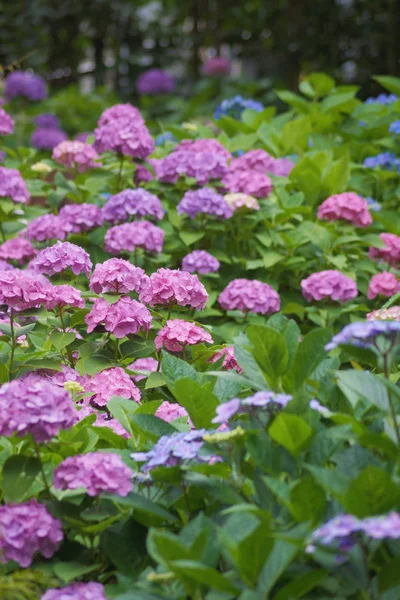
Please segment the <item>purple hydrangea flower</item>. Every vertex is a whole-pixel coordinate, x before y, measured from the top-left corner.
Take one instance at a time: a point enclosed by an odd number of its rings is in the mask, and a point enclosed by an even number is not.
[[[0,304],[4,304],[19,311],[38,307],[47,299],[47,292],[45,283],[38,280],[38,277],[27,270],[21,271],[17,269],[12,270],[0,271]]]
[[[325,350],[329,351],[343,344],[349,344],[356,347],[365,348],[371,347],[378,336],[383,336],[391,340],[395,341],[400,339],[400,322],[394,321],[374,320],[363,322],[358,322],[352,323],[344,327],[341,332],[335,335],[329,343],[325,346]]]
[[[125,496],[131,492],[133,486],[131,480],[132,471],[126,466],[119,455],[111,453],[95,452],[82,455],[68,457],[55,469],[53,482],[56,489],[67,490],[76,489],[82,487],[86,488],[88,496],[97,496],[104,492]]]
[[[71,228],[65,220],[56,215],[50,213],[48,214],[41,215],[33,219],[28,225],[26,232],[26,238],[41,242],[57,239],[60,240],[64,240],[67,236]]]
[[[84,204],[68,204],[62,207],[59,213],[59,217],[66,229],[74,233],[79,233],[88,231],[103,224],[103,215],[101,209],[94,204],[82,203]]]
[[[63,538],[61,522],[50,514],[45,506],[33,499],[25,503],[4,505],[0,507],[0,563],[6,563],[13,560],[18,563],[21,567],[26,568],[30,566],[34,557],[38,552],[46,558],[51,558],[58,548]]]
[[[102,113],[98,122],[98,126],[102,127],[118,119],[125,118],[130,118],[131,120],[144,122],[139,110],[139,109],[128,103],[126,104],[117,104],[107,109]]]
[[[36,129],[32,134],[31,139],[31,146],[39,150],[52,150],[59,144],[64,141],[68,140],[68,135],[63,131],[57,128],[46,128],[48,127]]]
[[[140,95],[150,95],[169,94],[173,92],[175,88],[175,82],[172,76],[165,71],[157,68],[153,68],[146,71],[140,75],[136,83],[137,90]]]
[[[96,265],[90,280],[90,289],[97,294],[109,292],[114,292],[120,294],[127,293],[132,291],[141,292],[148,284],[148,277],[142,269],[125,260],[117,258],[113,258]]]
[[[213,343],[213,340],[209,332],[192,322],[188,322],[181,319],[174,319],[170,320],[167,320],[166,324],[162,329],[158,331],[157,335],[154,341],[157,351],[164,347],[170,352],[181,352],[183,348],[189,345],[195,345],[201,343]]]
[[[152,217],[155,219],[162,219],[164,215],[164,211],[161,205],[159,198],[155,195],[141,188],[136,189],[126,189],[111,197],[103,208],[103,216],[106,221],[113,224],[127,222],[132,216],[136,219],[142,217]]]
[[[229,59],[225,57],[220,57],[216,56],[210,58],[204,63],[203,68],[204,75],[213,76],[225,75],[229,74],[231,68],[231,64]]]
[[[193,275],[184,271],[161,268],[149,277],[149,285],[140,293],[140,300],[145,303],[153,307],[157,305],[164,306],[169,306],[176,304],[183,306],[190,306],[195,309],[200,310],[204,308],[208,299],[208,294],[205,288],[196,275]]]
[[[231,281],[219,296],[218,301],[222,308],[229,311],[235,310],[263,314],[278,312],[280,308],[280,298],[278,294],[272,287],[267,284],[256,280],[240,279],[236,279]]]
[[[177,210],[178,214],[186,214],[193,219],[199,214],[204,214],[213,215],[219,218],[228,219],[233,216],[233,210],[225,201],[222,195],[218,193],[212,188],[203,188],[193,191],[187,191],[178,205]]]
[[[30,195],[25,183],[20,173],[17,169],[2,167],[0,167],[0,197],[10,197],[14,202],[21,203],[27,203],[30,197]]]
[[[18,437],[31,434],[37,443],[43,443],[49,441],[58,434],[60,429],[67,429],[73,426],[78,420],[77,413],[70,395],[67,391],[47,381],[30,381],[18,379],[0,386],[0,435],[10,436],[16,433]]]
[[[270,178],[266,174],[253,170],[231,170],[222,178],[222,184],[226,190],[232,193],[244,193],[259,198],[264,198],[268,197],[272,189],[272,183]]]
[[[108,109],[100,118],[98,125],[94,132],[95,140],[94,147],[99,152],[111,151],[123,155],[131,156],[132,158],[143,159],[147,158],[154,150],[154,141],[149,132],[141,116],[137,116],[137,109],[128,105],[116,105],[125,108],[116,110]]]
[[[136,221],[138,222],[126,223],[112,227],[108,230],[105,236],[105,250],[112,254],[118,254],[122,252],[133,252],[136,248],[140,248],[151,253],[161,253],[165,234],[163,230],[148,221]]]
[[[358,292],[356,282],[339,271],[335,270],[327,270],[314,273],[301,281],[301,287],[302,293],[305,298],[309,302],[313,300],[319,301],[328,298],[334,301],[346,302],[357,296]]]
[[[5,83],[4,94],[7,100],[20,96],[24,97],[32,101],[39,101],[44,100],[47,96],[47,87],[43,78],[38,75],[20,71],[13,71],[7,78]]]
[[[51,275],[58,273],[70,268],[75,275],[84,273],[88,276],[90,275],[92,264],[88,253],[81,247],[71,243],[58,241],[55,245],[46,248],[40,251],[37,256],[34,263],[39,272]]]
[[[36,126],[41,129],[44,128],[56,129],[60,129],[60,122],[56,115],[52,113],[44,113],[35,117],[34,121]]]
[[[273,410],[277,408],[283,408],[289,403],[292,398],[292,395],[282,394],[277,394],[273,392],[261,391],[251,396],[244,399],[234,398],[227,402],[222,403],[217,407],[216,416],[213,420],[212,423],[222,423],[226,422],[236,414],[239,413],[256,413],[260,410]]]
[[[141,330],[147,331],[150,327],[152,322],[152,318],[148,309],[141,303],[128,297],[122,297],[117,302],[111,305],[101,298],[96,299],[90,312],[86,315],[85,320],[88,327],[88,333],[91,333],[100,323],[104,322],[104,328],[118,338],[122,338],[128,335],[135,335]]]
[[[98,372],[95,376],[85,383],[85,392],[92,393],[93,397],[89,401],[97,407],[104,407],[113,395],[120,396],[127,399],[131,399],[136,402],[140,403],[141,394],[140,391],[131,380],[128,374],[120,367],[114,367]]]
[[[10,115],[2,108],[2,100],[0,97],[0,135],[5,135],[12,134],[14,130],[14,121]]]
[[[0,271],[5,271],[14,270],[17,268],[12,265],[8,263],[5,260],[1,259],[0,260]]]
[[[231,159],[231,154],[218,140],[211,138],[200,138],[195,140],[191,139],[184,139],[180,141],[174,149],[174,153],[176,151],[184,150],[189,153],[198,153],[205,152],[209,153],[218,154],[224,157],[227,161]]]
[[[220,265],[218,260],[213,256],[204,250],[195,250],[184,257],[182,261],[182,270],[192,273],[196,272],[200,274],[205,274],[219,271]]]
[[[46,299],[44,303],[46,309],[50,310],[56,308],[60,309],[65,306],[80,308],[85,308],[85,301],[81,295],[81,291],[69,285],[64,284],[56,286],[49,285],[46,289]]]
[[[105,593],[104,587],[101,583],[92,582],[86,583],[76,582],[59,589],[52,588],[46,591],[40,600],[107,600]]]
[[[30,241],[21,237],[17,237],[6,241],[0,245],[0,259],[13,260],[23,262],[30,259],[34,257],[36,253],[36,251],[33,247]]]
[[[175,183],[179,177],[190,177],[195,179],[199,185],[206,185],[210,179],[220,179],[228,172],[227,160],[225,156],[219,152],[209,151],[198,151],[189,146],[181,150],[176,147],[172,153],[161,159],[150,159],[150,163],[154,166],[156,177],[159,181],[170,183]]]

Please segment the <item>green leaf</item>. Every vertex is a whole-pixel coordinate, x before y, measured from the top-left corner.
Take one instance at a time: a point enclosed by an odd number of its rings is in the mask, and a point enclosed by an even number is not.
[[[329,112],[333,110],[346,109],[349,102],[354,99],[355,94],[354,90],[349,92],[334,94],[327,97],[321,102],[321,113]]]
[[[303,383],[311,376],[313,372],[326,357],[326,353],[324,346],[330,341],[332,334],[330,329],[314,329],[304,337],[302,341],[299,345],[294,359],[293,366],[289,373],[285,377],[285,385],[287,385],[290,391],[298,390]]]
[[[203,238],[205,234],[205,231],[197,232],[189,231],[185,231],[181,230],[179,233],[179,236],[185,244],[187,246],[193,245],[195,243]]]
[[[152,524],[159,525],[166,522],[174,522],[177,520],[175,516],[155,502],[137,493],[132,492],[126,497],[105,495],[104,497],[111,499],[117,504],[133,508],[133,516],[138,515],[151,517]]]
[[[164,376],[161,372],[153,372],[151,373],[150,373],[146,380],[145,389],[152,389],[164,386],[166,384]]]
[[[321,569],[315,569],[295,578],[289,583],[280,589],[277,595],[274,596],[274,600],[287,600],[291,598],[297,599],[302,597],[318,585],[328,577],[329,573],[327,570]]]
[[[350,162],[348,156],[346,155],[333,163],[332,167],[326,172],[323,184],[324,188],[324,192],[328,198],[328,196],[342,192],[346,189],[348,180],[350,175]]]
[[[395,94],[400,96],[400,78],[392,76],[373,76],[372,78],[389,91]]]
[[[286,413],[281,413],[276,416],[268,430],[269,434],[273,440],[284,447],[295,457],[296,457],[306,448],[310,441],[313,434],[313,431],[306,421],[297,415]]]
[[[65,333],[54,331],[50,336],[51,341],[58,351],[60,351],[70,344],[74,341],[76,337],[75,333]]]
[[[196,428],[207,428],[213,425],[211,422],[216,413],[216,409],[219,404],[219,399],[205,386],[201,386],[195,381],[186,377],[175,382],[173,389],[173,393],[179,404],[184,407],[187,411]]]
[[[172,389],[176,381],[185,377],[198,381],[200,380],[199,375],[194,367],[193,367],[186,362],[167,352],[163,352],[161,370],[167,384]]]
[[[73,562],[55,562],[53,565],[53,570],[57,577],[63,581],[66,584],[74,580],[79,578],[84,575],[100,568],[101,568],[101,564],[95,564],[87,565],[71,561]]]
[[[309,157],[306,156],[298,162],[289,174],[289,179],[295,186],[295,188],[304,193],[307,204],[313,206],[318,201],[322,188],[322,172]]]
[[[173,561],[169,563],[170,569],[174,572],[186,578],[192,579],[198,583],[219,591],[233,594],[237,594],[239,590],[234,584],[215,569],[203,565],[195,561],[187,560],[180,560],[178,561]]]
[[[290,509],[295,518],[300,522],[307,522],[305,521],[317,522],[322,518],[326,504],[326,497],[322,488],[313,478],[306,476],[301,479],[296,485],[292,487],[290,494]]]
[[[247,329],[246,334],[252,344],[250,350],[259,365],[272,385],[276,383],[277,379],[285,373],[289,363],[289,354],[285,338],[276,330],[270,327],[251,325]]]
[[[360,518],[383,513],[388,511],[397,504],[399,497],[399,490],[388,474],[384,470],[374,466],[369,466],[362,470],[359,474],[351,483],[344,497],[343,502],[346,510]]]
[[[40,459],[20,454],[14,455],[7,459],[3,466],[2,473],[2,488],[8,502],[21,502],[29,496],[29,492],[35,480],[40,472],[41,468]]]
[[[137,403],[131,400],[124,398],[116,396],[112,396],[107,404],[107,408],[109,411],[128,432],[132,434],[132,427],[130,421],[130,416],[134,414],[138,407]]]
[[[390,408],[388,392],[383,382],[380,381],[378,377],[366,371],[354,370],[349,370],[345,371],[341,371],[336,374],[338,386],[354,408],[362,398],[366,400],[384,412],[389,412]]]
[[[308,113],[309,111],[310,103],[306,100],[300,96],[289,91],[285,90],[274,90],[279,99],[293,107],[300,113]]]
[[[400,585],[400,557],[398,556],[393,558],[387,563],[383,565],[379,572],[378,577],[378,583],[379,591],[383,592],[396,586]]]

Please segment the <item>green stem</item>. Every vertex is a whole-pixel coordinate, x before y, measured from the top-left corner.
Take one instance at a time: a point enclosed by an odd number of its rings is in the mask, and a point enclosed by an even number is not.
[[[388,387],[388,398],[390,407],[391,415],[393,420],[395,433],[398,447],[400,450],[400,434],[399,425],[397,421],[397,417],[395,408],[391,391]],[[390,382],[389,374],[388,357],[386,352],[383,357],[384,377]]]
[[[0,223],[0,234],[3,242],[7,241],[6,240],[6,239],[3,228],[1,221]]]
[[[39,447],[35,441],[34,443],[35,453],[40,463],[40,469],[43,481],[46,490],[50,495],[50,487],[48,482],[43,468],[43,464],[41,458],[40,450]]]
[[[68,362],[70,363],[71,369],[75,367],[74,361],[71,349],[67,345],[66,350],[68,358]],[[66,328],[65,323],[63,318],[62,307],[60,307],[60,310],[59,315],[62,328],[62,329],[65,335],[66,333]]]
[[[13,380],[12,379],[13,371],[13,364],[16,345],[15,331],[14,324],[14,312],[12,308],[10,310],[10,318],[11,340],[11,352],[10,356],[9,373],[9,381]]]
[[[116,338],[115,349],[115,361],[118,362],[119,354],[119,340],[120,339]]]
[[[124,159],[124,155],[121,155],[120,160],[120,164],[118,176],[117,187],[117,191],[118,193],[121,189],[121,184],[122,174]]]

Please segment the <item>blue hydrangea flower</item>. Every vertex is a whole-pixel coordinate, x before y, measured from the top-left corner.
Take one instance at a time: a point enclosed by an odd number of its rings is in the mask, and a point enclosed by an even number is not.
[[[246,99],[239,95],[237,95],[232,98],[224,100],[222,102],[215,111],[214,116],[215,120],[219,120],[223,116],[228,116],[235,119],[240,120],[242,114],[245,109],[249,109],[253,110],[257,112],[261,112],[264,108],[260,102],[250,99]]]
[[[392,104],[398,100],[398,97],[394,94],[387,94],[383,93],[381,94],[380,94],[376,97],[372,97],[368,98],[365,102],[367,104],[371,104],[376,103],[386,105]]]
[[[258,391],[254,395],[244,399],[234,398],[219,405],[216,411],[216,416],[212,422],[215,423],[225,423],[237,413],[241,413],[258,412],[259,410],[270,409],[283,408],[289,403],[292,397],[291,395],[275,393],[268,391]]]
[[[365,198],[365,199],[369,206],[370,210],[372,210],[376,212],[380,211],[382,207],[380,203],[375,200],[375,199],[371,197],[370,197]]]
[[[392,122],[389,128],[389,132],[392,133],[393,133],[396,135],[400,135],[400,120],[395,120],[397,121]]]
[[[347,344],[361,348],[367,348],[373,345],[377,337],[382,336],[393,341],[400,340],[400,322],[376,320],[374,321],[358,322],[352,323],[344,327],[341,332],[334,336],[330,342],[325,346],[325,350],[329,351],[343,344]]]
[[[171,132],[167,131],[167,132],[161,134],[156,137],[155,141],[155,145],[157,146],[161,146],[165,144],[165,143],[169,141],[173,142],[177,142],[177,140],[173,134]]]
[[[364,161],[364,166],[368,168],[373,168],[378,167],[382,169],[392,170],[396,170],[400,173],[400,160],[393,154],[389,152],[384,152],[372,157],[367,157]]]

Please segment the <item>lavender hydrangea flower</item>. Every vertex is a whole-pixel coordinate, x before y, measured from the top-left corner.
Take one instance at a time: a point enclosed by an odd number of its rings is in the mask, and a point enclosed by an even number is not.
[[[88,326],[88,333],[91,333],[98,325],[104,321],[105,329],[110,332],[117,338],[122,338],[128,335],[136,335],[140,330],[147,331],[150,327],[152,322],[152,318],[148,309],[142,304],[128,297],[121,297],[119,301],[111,305],[102,299],[96,299],[91,311],[86,315],[85,320]]]
[[[394,94],[388,94],[382,93],[375,97],[369,97],[365,102],[365,104],[371,104],[376,103],[386,105],[392,104],[398,100],[398,96]]]
[[[16,269],[17,268],[5,261],[6,260],[0,259],[0,260],[0,271],[7,271]]]
[[[213,256],[204,250],[195,250],[184,257],[182,261],[182,270],[192,273],[196,272],[200,274],[204,274],[216,272],[220,269],[220,262]]]
[[[20,96],[24,97],[32,101],[39,101],[44,100],[47,96],[47,87],[43,78],[38,75],[28,73],[21,71],[14,71],[8,75],[5,83],[4,94],[7,100]]]
[[[165,234],[163,230],[148,221],[136,221],[138,222],[126,223],[112,227],[108,230],[105,236],[105,250],[111,254],[118,254],[122,252],[133,252],[136,248],[140,248],[151,253],[161,253]]]
[[[256,280],[236,279],[231,281],[219,296],[218,301],[222,308],[229,311],[235,310],[263,314],[278,312],[280,308],[280,299],[278,294],[272,287],[267,284]]]
[[[106,221],[113,224],[122,223],[127,222],[132,216],[136,219],[142,217],[152,217],[158,220],[163,218],[164,212],[159,198],[155,195],[141,188],[136,189],[126,189],[111,197],[103,208],[103,216]]]
[[[131,120],[140,121],[144,122],[139,110],[139,109],[128,103],[126,104],[117,104],[107,109],[102,113],[98,122],[98,126],[102,127],[118,119],[125,118],[130,118]]]
[[[201,456],[200,452],[204,444],[203,437],[207,432],[204,429],[200,430],[194,430],[187,433],[178,433],[170,435],[162,436],[151,450],[147,452],[132,453],[132,458],[138,462],[146,462],[140,469],[145,472],[149,471],[154,468],[161,466],[167,467],[180,465],[182,462],[187,461],[195,460],[199,462],[209,462],[209,456]]]
[[[152,153],[154,149],[154,142],[138,110],[134,107],[130,105],[116,105],[103,113],[99,119],[98,126],[94,132],[95,140],[94,147],[99,152],[111,151],[121,155],[131,156],[133,158],[144,159]]]
[[[319,301],[328,298],[334,301],[346,302],[357,296],[358,292],[356,282],[339,271],[335,270],[327,270],[314,273],[301,281],[301,287],[302,293],[305,298],[309,302],[313,300]]]
[[[136,85],[139,95],[150,95],[169,94],[173,92],[175,88],[175,82],[172,76],[162,69],[152,68],[141,74],[137,80]]]
[[[74,233],[79,233],[88,231],[103,224],[103,217],[102,210],[94,204],[82,203],[84,204],[68,204],[62,207],[59,213],[59,217],[66,229]]]
[[[14,561],[24,568],[29,567],[38,552],[46,558],[51,558],[58,548],[63,538],[61,522],[50,514],[45,506],[33,499],[27,502],[19,504],[7,504],[0,507],[0,527],[2,534],[0,538],[0,562],[4,564],[10,561]]]
[[[18,379],[0,386],[0,435],[10,436],[16,433],[20,437],[30,433],[37,443],[43,443],[49,441],[58,434],[60,429],[68,429],[78,421],[77,414],[70,395],[67,391],[47,381],[30,382]]]
[[[271,192],[272,188],[272,183],[270,177],[263,173],[253,170],[230,170],[222,179],[222,185],[229,193],[242,193],[259,198],[267,198]]]
[[[133,291],[140,292],[148,285],[148,277],[142,269],[125,260],[117,258],[113,258],[101,263],[97,264],[90,279],[90,289],[97,294],[111,292],[121,294]]]
[[[373,346],[375,341],[379,336],[383,336],[389,340],[394,344],[400,342],[400,322],[395,321],[373,320],[369,321],[352,323],[344,327],[341,332],[335,335],[329,343],[325,346],[325,350],[329,351],[343,344],[349,344],[361,348],[368,348]]]
[[[33,219],[28,225],[26,232],[26,238],[41,242],[57,239],[58,240],[64,240],[67,236],[71,228],[67,222],[59,216],[50,213],[48,214],[41,215]]]
[[[175,148],[174,151],[178,151],[183,150],[192,153],[192,152],[197,153],[205,152],[222,155],[227,161],[231,159],[231,153],[217,140],[213,138],[200,138],[195,140],[191,139],[184,139],[180,141]]]
[[[260,410],[267,410],[272,411],[278,408],[283,408],[289,403],[292,398],[292,395],[282,394],[272,392],[260,391],[251,396],[244,399],[234,398],[217,406],[216,416],[212,422],[215,423],[225,423],[236,414],[241,413],[256,413]]]
[[[104,587],[102,584],[94,582],[84,583],[76,582],[59,589],[52,588],[47,590],[40,600],[107,600]]]
[[[0,245],[0,259],[13,260],[23,262],[32,258],[35,256],[36,252],[30,241],[21,237],[17,237],[8,240]]]
[[[10,197],[14,202],[21,203],[26,203],[29,201],[30,195],[26,185],[18,170],[12,168],[0,167],[0,197]]]
[[[88,253],[79,246],[66,242],[62,242],[58,241],[55,245],[45,248],[39,252],[35,260],[35,265],[39,272],[51,275],[58,273],[70,268],[75,275],[84,273],[88,276],[90,275],[92,264]]]
[[[389,131],[390,133],[394,133],[396,136],[400,135],[400,120],[395,120],[397,121],[392,122],[389,127]]]
[[[105,492],[122,496],[128,495],[132,490],[133,486],[131,480],[132,471],[124,463],[119,455],[111,453],[94,452],[86,454],[68,457],[55,469],[53,482],[56,489],[66,490],[76,489],[81,487],[86,488],[88,496],[97,496]]]
[[[34,121],[36,126],[39,128],[60,129],[60,122],[56,115],[52,113],[44,113],[35,117]]]
[[[59,144],[69,139],[67,133],[57,128],[46,128],[48,127],[36,129],[32,134],[31,139],[31,146],[39,150],[52,150]]]
[[[43,282],[39,281],[37,276],[27,270],[23,271],[16,269],[12,270],[0,271],[0,303],[20,311],[38,307],[46,300],[47,296],[46,286]]]
[[[190,274],[184,271],[161,268],[150,276],[148,285],[139,297],[141,301],[153,307],[157,305],[162,306],[171,306],[175,304],[182,306],[190,306],[195,309],[200,310],[204,308],[207,302],[208,294],[205,288],[196,275]]]
[[[175,183],[179,178],[184,176],[194,178],[199,185],[206,185],[210,179],[220,179],[228,172],[227,160],[225,156],[219,152],[204,150],[200,151],[191,145],[181,149],[177,145],[172,153],[161,159],[150,159],[150,162],[154,168],[157,180],[168,183]]]
[[[398,157],[392,153],[388,152],[384,152],[372,157],[367,157],[364,161],[364,167],[369,168],[375,168],[377,167],[385,170],[396,171],[400,172],[400,159],[396,158]]]
[[[205,187],[194,191],[187,191],[180,202],[177,207],[178,214],[186,214],[193,219],[199,214],[204,214],[213,215],[219,218],[228,219],[232,217],[233,213],[232,209],[225,201],[222,195],[216,192],[214,189]]]
[[[14,130],[14,121],[10,115],[2,108],[2,100],[0,97],[0,135],[5,135],[12,134]]]
[[[60,311],[65,306],[80,308],[85,308],[85,301],[81,295],[81,291],[69,285],[62,285],[54,286],[50,285],[46,290],[46,299],[44,303],[46,309],[49,310],[56,308]]]

